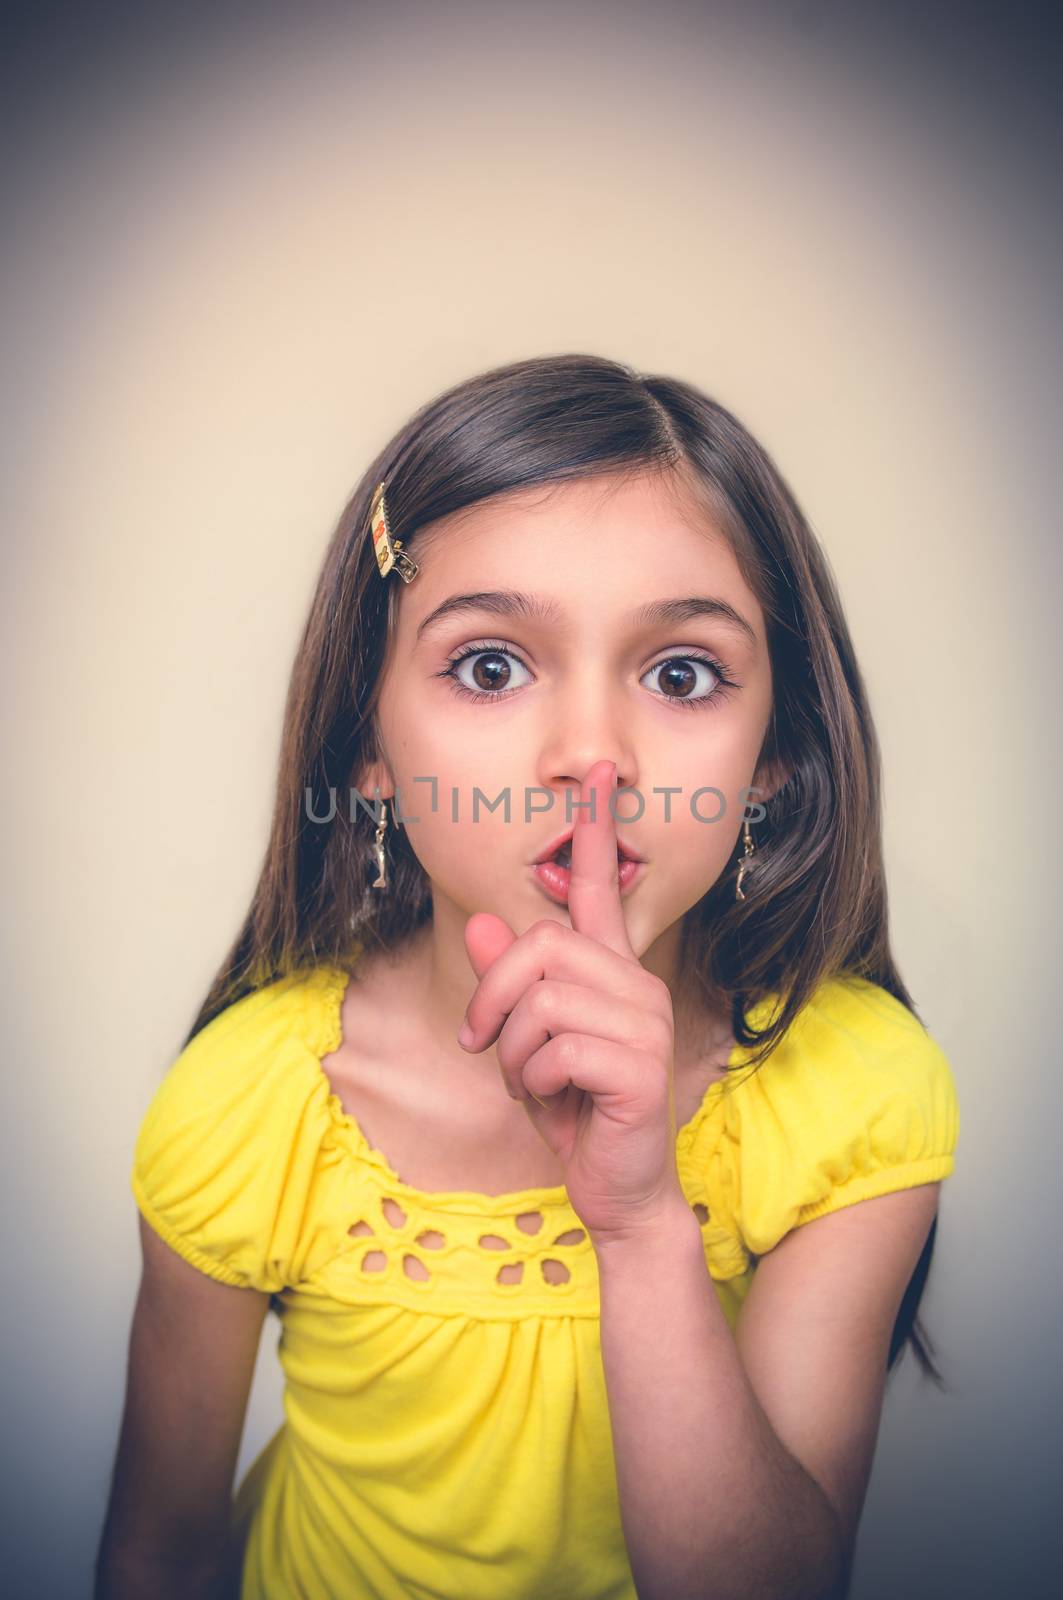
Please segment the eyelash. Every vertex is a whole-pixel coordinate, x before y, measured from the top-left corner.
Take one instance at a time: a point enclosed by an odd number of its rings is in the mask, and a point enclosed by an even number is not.
[[[718,680],[717,687],[708,694],[692,698],[666,696],[658,693],[654,696],[671,705],[689,710],[713,707],[727,699],[740,685],[728,675],[726,667],[716,659],[704,652],[686,652],[666,656],[646,670],[651,672],[673,661],[698,661],[708,666]],[[448,660],[447,667],[435,676],[450,679],[452,691],[474,703],[499,702],[519,690],[509,689],[497,692],[475,691],[460,682],[456,675],[457,669],[463,661],[484,653],[504,654],[520,661],[519,655],[509,646],[497,641],[483,640],[469,646]]]

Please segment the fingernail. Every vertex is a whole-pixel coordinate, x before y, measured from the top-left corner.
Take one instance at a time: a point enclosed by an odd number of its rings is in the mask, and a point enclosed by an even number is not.
[[[459,1044],[466,1048],[470,1047],[474,1040],[475,1034],[473,1029],[466,1020],[463,1024],[457,1036]]]

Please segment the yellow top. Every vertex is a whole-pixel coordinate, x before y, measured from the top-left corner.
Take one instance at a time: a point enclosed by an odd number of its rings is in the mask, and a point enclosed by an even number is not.
[[[600,1344],[597,1256],[561,1186],[498,1195],[420,1192],[403,1182],[334,1095],[319,1062],[341,1043],[340,1008],[349,974],[328,965],[280,979],[228,1006],[182,1050],[155,1094],[137,1140],[132,1184],[138,1207],[154,1230],[187,1261],[218,1280],[271,1293],[279,1317],[286,1420],[239,1486],[236,1511],[245,1546],[242,1600],[420,1600],[563,1596],[568,1600],[636,1600],[620,1520]],[[948,1059],[912,1014],[883,988],[850,977],[823,983],[764,1066],[714,1082],[676,1141],[681,1186],[702,1224],[706,1263],[731,1328],[760,1257],[796,1225],[862,1199],[942,1179],[953,1169],[959,1110]],[[766,1001],[750,1017],[759,1026],[771,1015]],[[730,1061],[743,1066],[751,1053],[738,1046]]]

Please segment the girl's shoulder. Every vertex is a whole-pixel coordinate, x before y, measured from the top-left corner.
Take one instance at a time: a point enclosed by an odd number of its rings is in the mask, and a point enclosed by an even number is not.
[[[327,965],[303,969],[248,992],[216,1014],[173,1058],[152,1100],[148,1122],[179,1105],[189,1113],[202,1108],[216,1113],[226,1099],[256,1093],[265,1082],[288,1075],[291,1062],[313,1063],[331,1048],[336,1026],[335,996],[341,993],[348,978],[338,969]]]
[[[302,970],[254,990],[227,1006],[191,1039],[172,1060],[143,1117],[135,1145],[131,1184],[141,1214],[160,1236],[190,1262],[221,1281],[275,1292],[289,1281],[298,1252],[310,1243],[306,1205],[327,1150],[337,1111],[319,1060],[335,1046],[339,998],[348,977],[336,968],[325,966]]]
[[[875,1100],[883,1083],[916,1091],[952,1084],[951,1066],[942,1047],[913,1012],[886,988],[854,973],[844,973],[822,981],[763,1065],[735,1076],[739,1082],[755,1085],[761,1095],[802,1099],[821,1091],[837,1098],[845,1087],[845,1099],[851,1103]],[[753,1009],[752,1019],[760,1025],[771,1017],[772,1001],[765,1001]],[[743,1087],[744,1099],[757,1099]]]
[[[865,1198],[944,1179],[954,1171],[960,1113],[954,1077],[947,1054],[914,1014],[888,990],[864,978],[847,973],[822,982],[766,1061],[746,1073],[739,1072],[724,1098],[735,1207],[747,1247],[758,1255],[770,1250],[790,1228]]]
[[[868,1069],[892,1061],[894,1070],[903,1070],[902,1061],[914,1074],[948,1066],[943,1050],[914,1012],[885,987],[855,973],[843,973],[823,980],[797,1018],[782,1043],[791,1061],[819,1061],[837,1071],[851,1071],[861,1065]]]

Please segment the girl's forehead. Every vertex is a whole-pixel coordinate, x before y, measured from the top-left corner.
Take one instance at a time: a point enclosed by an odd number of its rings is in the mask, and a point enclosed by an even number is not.
[[[425,531],[426,545],[441,537],[477,541],[508,536],[518,539],[533,530],[542,536],[575,537],[581,533],[604,530],[637,534],[684,530],[723,539],[720,527],[708,507],[676,472],[602,474],[529,486],[483,499],[444,518]]]
[[[627,615],[637,602],[710,593],[727,601],[761,632],[760,606],[746,584],[727,535],[705,507],[670,476],[643,474],[636,477],[598,477],[540,486],[484,500],[435,523],[410,547],[422,570],[402,598],[403,610],[418,627],[454,594],[520,589],[550,602],[558,625],[592,609],[599,618],[611,610]]]
[[[551,569],[555,572],[586,565],[630,569],[634,581],[642,581],[647,571],[695,563],[700,570],[732,570],[737,583],[743,582],[729,538],[707,507],[669,475],[641,474],[631,478],[614,475],[535,486],[477,502],[420,531],[411,547],[426,570],[481,565]]]

